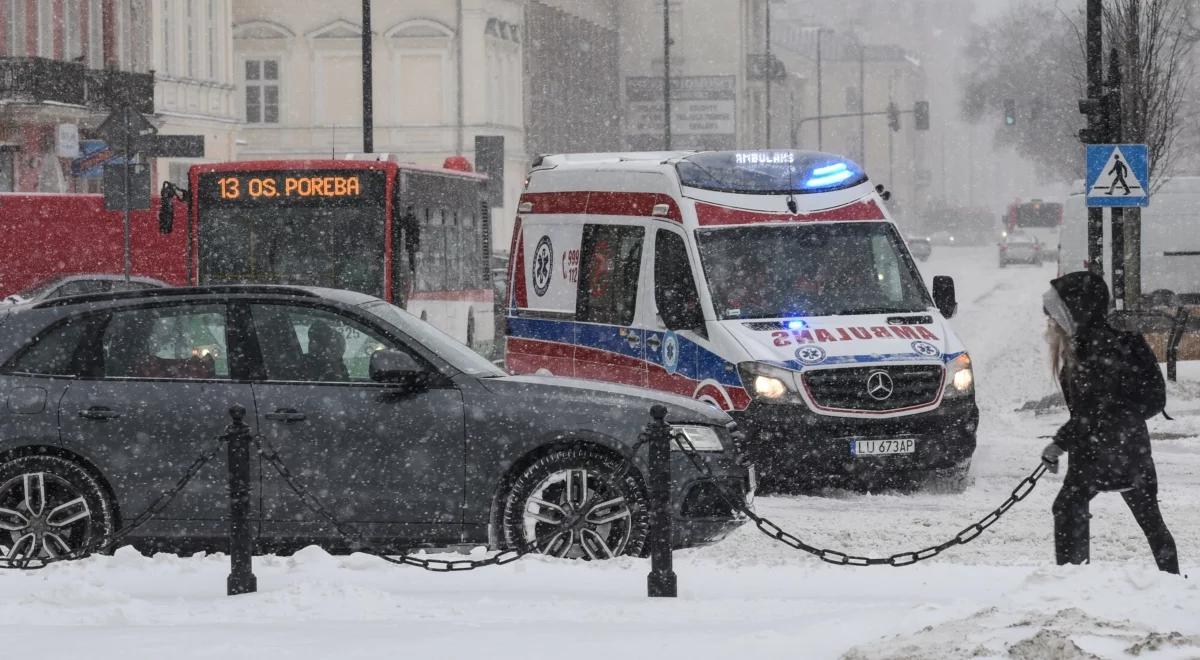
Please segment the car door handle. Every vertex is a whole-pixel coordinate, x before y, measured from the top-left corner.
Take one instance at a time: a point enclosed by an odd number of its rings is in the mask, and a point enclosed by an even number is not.
[[[265,414],[266,419],[274,421],[293,422],[303,421],[307,418],[305,414],[294,409],[282,408],[270,413]]]
[[[630,334],[626,335],[626,340],[629,346],[634,347],[638,347],[641,343],[641,339],[637,334]]]
[[[647,346],[652,350],[656,351],[661,347],[661,342],[656,335],[653,335],[647,339]]]
[[[92,420],[103,421],[120,418],[121,414],[109,408],[100,406],[94,406],[79,412],[81,418]]]

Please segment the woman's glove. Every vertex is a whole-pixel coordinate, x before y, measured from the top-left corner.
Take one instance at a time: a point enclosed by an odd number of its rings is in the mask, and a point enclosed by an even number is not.
[[[1042,453],[1042,460],[1047,466],[1050,472],[1057,474],[1059,465],[1058,460],[1064,452],[1058,445],[1052,442],[1045,447]]]

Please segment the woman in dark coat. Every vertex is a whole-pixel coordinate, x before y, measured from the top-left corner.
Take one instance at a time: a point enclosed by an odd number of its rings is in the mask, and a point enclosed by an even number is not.
[[[1068,471],[1053,507],[1057,563],[1079,564],[1089,561],[1089,502],[1100,491],[1119,491],[1145,534],[1160,571],[1179,573],[1176,546],[1159,510],[1157,478],[1146,423],[1129,381],[1130,350],[1122,343],[1121,334],[1107,322],[1108,294],[1104,280],[1088,272],[1075,272],[1052,281],[1050,290],[1043,296],[1044,309],[1048,316],[1047,336],[1054,366],[1071,415],[1043,452],[1043,459],[1056,472],[1058,458],[1065,452],[1070,454]]]

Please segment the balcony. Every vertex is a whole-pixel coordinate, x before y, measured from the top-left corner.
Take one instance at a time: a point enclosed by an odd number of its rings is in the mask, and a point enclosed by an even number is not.
[[[58,103],[97,109],[115,109],[127,103],[142,114],[152,114],[154,110],[154,73],[137,73],[121,71],[88,69],[84,64],[33,57],[0,57],[0,100],[30,103]]]

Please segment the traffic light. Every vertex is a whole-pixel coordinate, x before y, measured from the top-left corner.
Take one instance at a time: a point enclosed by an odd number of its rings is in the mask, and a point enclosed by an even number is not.
[[[917,101],[914,106],[914,121],[916,130],[930,130],[930,107],[928,101]]]
[[[1004,121],[1006,126],[1014,126],[1016,123],[1016,107],[1014,99],[1004,99],[1003,103],[1004,113]]]
[[[900,114],[898,106],[893,102],[889,102],[887,109],[888,124],[892,131],[900,131]]]

